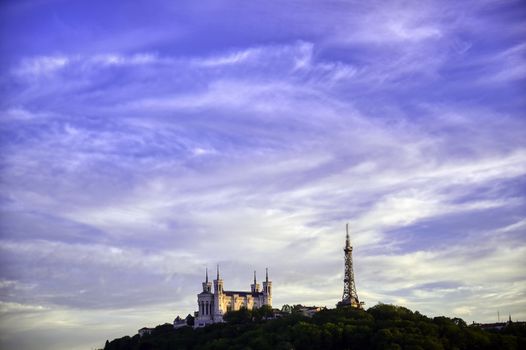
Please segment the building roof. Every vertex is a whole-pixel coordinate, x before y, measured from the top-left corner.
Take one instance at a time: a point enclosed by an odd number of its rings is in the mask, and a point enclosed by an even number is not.
[[[237,295],[242,296],[246,296],[250,295],[254,297],[256,297],[264,294],[261,292],[253,292],[255,293],[248,291],[224,291],[224,294],[228,296]]]
[[[302,306],[301,309],[306,310],[320,310],[324,307],[312,306]]]

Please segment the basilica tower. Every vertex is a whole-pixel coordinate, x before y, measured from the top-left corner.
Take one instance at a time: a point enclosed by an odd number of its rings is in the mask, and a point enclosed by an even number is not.
[[[224,302],[224,296],[223,281],[220,277],[219,270],[219,264],[217,267],[217,276],[215,280],[214,281],[214,320],[217,321],[222,321],[223,312],[224,308],[223,306]]]
[[[206,273],[205,282],[202,283],[203,288],[203,292],[212,294],[212,284],[213,283],[209,282],[208,273],[208,268],[206,268]]]
[[[354,277],[353,266],[352,252],[353,248],[350,242],[349,233],[349,226],[350,225],[346,224],[346,243],[344,249],[345,268],[344,277],[344,286],[342,300],[338,304],[338,306],[342,306],[349,305],[356,308],[361,308],[362,306],[358,298],[355,285],[355,281]]]
[[[263,294],[264,300],[263,304],[272,307],[272,283],[273,282],[269,281],[268,274],[268,268],[266,268],[266,277],[264,282],[263,283]]]
[[[260,286],[258,282],[257,284],[256,277],[256,271],[254,271],[254,282],[251,286],[251,292],[254,293],[259,293],[260,291]]]

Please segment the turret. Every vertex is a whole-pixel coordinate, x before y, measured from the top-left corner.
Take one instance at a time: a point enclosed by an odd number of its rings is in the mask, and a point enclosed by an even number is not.
[[[256,271],[254,271],[254,282],[251,286],[251,292],[254,293],[258,293],[260,288],[260,285],[257,283],[256,278]]]
[[[272,306],[272,283],[268,278],[268,268],[266,268],[266,277],[264,282],[263,283],[263,291],[264,301],[264,305]]]
[[[203,292],[210,293],[211,293],[212,289],[212,284],[213,283],[209,282],[208,274],[208,270],[206,267],[206,273],[205,282],[202,283],[203,288]]]
[[[214,281],[214,322],[222,322],[223,311],[222,308],[224,297],[223,281],[220,277],[219,272],[219,265],[217,265],[217,276],[215,280]]]
[[[214,279],[214,292],[217,296],[217,294],[222,294],[224,290],[223,287],[223,281],[224,280],[220,279],[219,270],[219,265],[217,265],[217,276],[215,281]]]

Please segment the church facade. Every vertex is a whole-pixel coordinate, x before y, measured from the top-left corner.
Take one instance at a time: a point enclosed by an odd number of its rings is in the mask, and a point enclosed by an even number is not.
[[[203,291],[197,295],[198,309],[195,320],[194,327],[203,327],[211,323],[223,322],[223,315],[229,311],[236,311],[244,307],[250,310],[254,308],[259,308],[265,305],[272,307],[272,283],[268,278],[268,268],[266,272],[266,278],[263,284],[263,288],[260,292],[260,285],[256,280],[256,274],[254,270],[254,282],[251,286],[251,291],[225,291],[223,281],[219,276],[219,266],[217,269],[217,277],[213,282],[214,290],[212,293],[212,284],[208,278],[208,269],[206,272],[206,278],[202,285]]]

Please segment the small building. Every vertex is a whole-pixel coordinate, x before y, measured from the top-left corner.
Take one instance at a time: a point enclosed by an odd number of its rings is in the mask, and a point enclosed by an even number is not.
[[[186,318],[184,318],[184,319],[179,316],[176,317],[173,322],[173,328],[176,329],[186,326],[193,326],[194,324],[194,318],[192,315],[188,314]]]
[[[498,322],[496,323],[492,323],[480,324],[479,327],[480,328],[484,330],[494,330],[499,331],[506,327],[507,323],[502,322]]]
[[[186,319],[183,319],[179,316],[178,316],[174,319],[173,324],[173,328],[175,329],[183,327],[188,325],[187,324]]]
[[[273,319],[280,318],[289,314],[282,312],[282,310],[275,308],[273,308],[272,311],[272,317]]]
[[[300,313],[307,317],[313,317],[313,315],[327,308],[323,307],[313,306],[302,306],[299,310]]]
[[[522,326],[526,325],[526,322],[524,322],[512,321],[511,316],[510,314],[507,322],[483,323],[485,324],[477,323],[473,322],[472,326],[477,327],[484,330],[491,331],[500,331],[513,324],[518,325],[522,325]]]
[[[139,336],[142,337],[146,334],[150,335],[154,329],[155,328],[150,328],[144,327],[138,330],[138,332]]]

